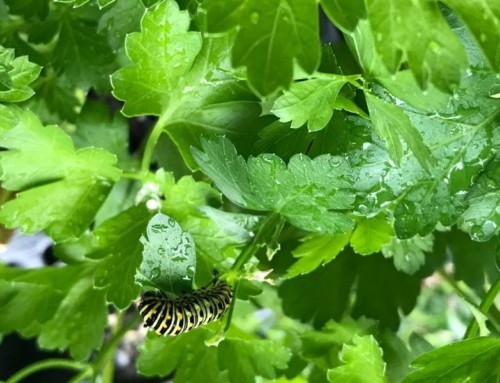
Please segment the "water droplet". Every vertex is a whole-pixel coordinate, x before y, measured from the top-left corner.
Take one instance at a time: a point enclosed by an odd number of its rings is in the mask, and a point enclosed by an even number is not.
[[[260,14],[257,12],[252,12],[250,16],[250,20],[252,24],[258,24],[258,23],[260,20]]]
[[[482,33],[480,35],[480,39],[482,43],[483,41],[483,43],[487,41],[487,37],[486,34]]]

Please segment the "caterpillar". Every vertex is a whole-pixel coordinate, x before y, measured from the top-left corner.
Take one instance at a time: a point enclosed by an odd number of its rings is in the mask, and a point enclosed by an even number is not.
[[[200,289],[183,295],[176,299],[170,299],[160,292],[147,292],[136,302],[137,308],[144,321],[144,326],[150,328],[160,335],[166,335],[175,336],[221,318],[230,305],[233,294],[229,285],[221,280],[215,279],[213,286]]]

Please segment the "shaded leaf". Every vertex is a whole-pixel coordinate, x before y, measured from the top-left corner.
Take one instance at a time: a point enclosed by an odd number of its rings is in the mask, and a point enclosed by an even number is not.
[[[318,65],[320,54],[319,31],[316,0],[273,0],[263,3],[252,0],[229,0],[222,2],[215,0],[204,1],[203,6],[207,12],[207,23],[209,32],[223,32],[237,27],[238,31],[232,51],[232,60],[235,67],[246,66],[249,84],[259,94],[266,96],[279,89],[288,88],[292,79],[294,58],[306,72],[311,73]]]

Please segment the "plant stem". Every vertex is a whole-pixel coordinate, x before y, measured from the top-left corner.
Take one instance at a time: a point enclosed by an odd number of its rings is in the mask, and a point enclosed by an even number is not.
[[[453,277],[449,275],[446,271],[442,269],[438,269],[437,271],[440,276],[448,283],[459,296],[470,304],[479,308],[475,302],[476,299],[462,288]]]
[[[143,174],[147,174],[150,168],[151,163],[154,150],[157,144],[159,138],[163,132],[164,127],[166,122],[170,118],[171,114],[170,110],[166,110],[158,119],[149,136],[145,147],[141,166],[141,170]]]
[[[274,230],[280,223],[282,219],[278,213],[273,213],[265,218],[252,241],[247,244],[238,257],[232,267],[232,270],[239,271],[257,252],[267,241],[270,236],[279,234]],[[230,326],[236,301],[236,297],[239,286],[239,278],[234,286],[234,297],[231,303],[227,316],[226,324],[224,328],[223,333],[227,332]]]
[[[239,271],[249,259],[257,253],[258,249],[264,245],[267,241],[268,237],[275,234],[273,229],[279,224],[282,219],[278,213],[273,213],[265,218],[255,236],[251,242],[247,244],[238,257],[233,265],[231,269],[237,271]]]
[[[136,327],[142,319],[137,315],[129,322],[122,326],[123,319],[120,317],[124,315],[120,312],[117,324],[111,338],[103,347],[92,364],[93,368],[93,376],[90,382],[95,383],[100,372],[102,369],[104,371],[100,381],[103,383],[112,383],[113,379],[114,365],[114,357],[115,351],[121,340],[125,334],[127,332],[131,329]],[[109,365],[113,364],[113,366]]]
[[[128,172],[123,172],[121,176],[123,178],[133,180],[143,181],[144,177],[145,176],[141,173]]]
[[[56,368],[78,370],[89,371],[91,367],[87,364],[64,359],[47,359],[32,364],[27,366],[19,371],[8,379],[5,383],[16,383],[21,381],[27,377],[33,374],[43,370]]]
[[[483,299],[480,305],[479,304],[479,309],[483,314],[487,315],[496,297],[500,291],[500,277],[498,277],[494,284],[490,288]],[[463,339],[469,339],[474,338],[477,334],[479,327],[477,321],[473,317],[466,331]]]
[[[231,322],[234,310],[235,303],[240,281],[238,279],[233,289],[234,296],[232,301],[231,302],[230,307],[228,312],[225,326],[223,330],[223,334],[225,334],[229,329]]]

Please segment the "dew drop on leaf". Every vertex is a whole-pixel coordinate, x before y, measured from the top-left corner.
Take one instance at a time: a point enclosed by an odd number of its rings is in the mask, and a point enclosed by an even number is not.
[[[257,12],[252,12],[250,16],[250,20],[252,24],[257,24],[260,20],[260,14]]]

